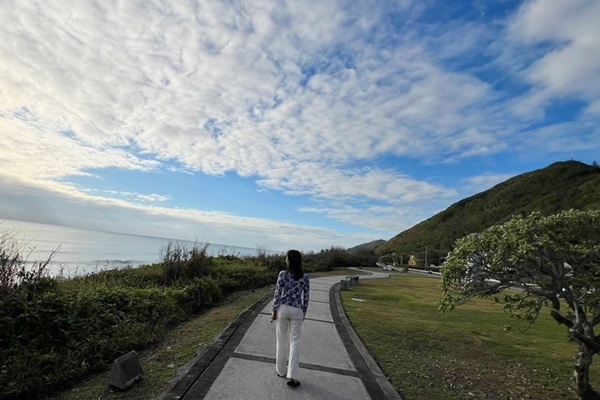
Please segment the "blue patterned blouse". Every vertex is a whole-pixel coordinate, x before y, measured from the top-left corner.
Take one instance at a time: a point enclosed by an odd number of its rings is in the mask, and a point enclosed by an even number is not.
[[[287,271],[281,271],[278,276],[274,297],[273,311],[277,309],[280,305],[286,305],[302,309],[305,315],[308,307],[310,283],[308,274],[304,273],[304,276],[298,280],[294,280],[292,273]]]

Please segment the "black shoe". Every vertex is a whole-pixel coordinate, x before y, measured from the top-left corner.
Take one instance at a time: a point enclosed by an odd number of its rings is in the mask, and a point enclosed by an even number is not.
[[[286,383],[288,384],[287,385],[291,387],[295,387],[293,388],[300,386],[300,382],[294,379],[292,379]]]
[[[279,375],[281,374],[277,373],[277,376],[281,378],[286,378],[286,377],[285,373],[284,375]]]

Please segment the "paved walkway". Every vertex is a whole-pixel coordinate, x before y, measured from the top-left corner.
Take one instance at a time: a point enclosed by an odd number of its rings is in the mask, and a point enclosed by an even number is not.
[[[401,400],[400,396],[386,378],[353,331],[343,311],[339,297],[340,277],[311,278],[310,302],[303,328],[300,362],[300,388],[291,388],[286,385],[287,379],[279,378],[275,371],[275,324],[270,322],[272,298],[265,299],[244,312],[221,336],[216,343],[201,354],[198,360],[174,386],[171,390],[161,396],[161,400],[183,399],[188,400],[246,400],[295,399],[310,400],[314,399],[341,400]],[[371,275],[360,275],[359,280],[378,278],[389,278],[389,274],[375,273]]]

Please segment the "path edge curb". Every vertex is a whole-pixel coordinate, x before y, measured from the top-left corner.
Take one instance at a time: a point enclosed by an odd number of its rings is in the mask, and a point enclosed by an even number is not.
[[[340,290],[340,283],[335,283],[330,290],[330,298],[333,297],[335,301],[331,301],[331,307],[335,306],[337,310],[332,310],[332,315],[335,311],[334,321],[341,337],[340,324],[346,332],[352,344],[358,353],[357,355],[349,349],[349,343],[343,340],[344,344],[350,354],[352,361],[356,363],[356,368],[360,371],[360,364],[364,364],[369,371],[381,392],[379,393],[372,393],[369,390],[371,396],[375,395],[377,399],[381,397],[380,393],[384,395],[384,400],[403,400],[399,393],[389,381],[377,363],[366,348],[354,330],[346,315],[341,301]],[[339,322],[335,320],[339,317]]]

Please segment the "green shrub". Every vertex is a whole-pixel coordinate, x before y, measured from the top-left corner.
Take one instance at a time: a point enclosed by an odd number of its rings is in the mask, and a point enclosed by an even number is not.
[[[118,269],[105,270],[97,272],[62,280],[60,286],[73,289],[84,286],[118,286],[144,288],[149,287],[154,287],[163,285],[164,281],[163,276],[163,266],[160,264],[153,264],[133,268],[133,267]]]
[[[183,273],[186,278],[194,278],[201,277],[209,273],[213,264],[212,259],[207,252],[208,244],[203,244],[201,245],[195,244],[192,249],[188,252],[188,256],[186,261],[183,266]]]
[[[179,304],[191,313],[198,313],[212,307],[222,300],[223,295],[221,289],[216,280],[210,277],[195,278],[191,284],[187,285],[182,289],[175,292],[176,299]]]
[[[140,350],[162,339],[167,329],[189,318],[189,309],[181,305],[174,294],[175,289],[154,288],[138,289],[99,287],[93,289],[89,287],[81,290],[53,290],[32,295],[24,290],[14,291],[0,302],[0,320],[4,328],[0,331],[0,398],[15,396],[36,398],[39,394],[52,391],[102,368],[119,356],[133,349]],[[219,299],[218,287],[206,277],[194,290],[197,299],[202,293],[201,300],[196,300],[195,309],[202,309],[214,305]]]
[[[275,282],[277,275],[276,271],[257,266],[245,264],[233,264],[229,265],[222,265],[217,269],[216,267],[210,275],[216,279],[224,294],[228,294],[236,291],[250,289],[264,286]]]
[[[81,351],[77,339],[79,334],[73,306],[75,297],[73,293],[63,294],[57,291],[28,293],[24,290],[16,290],[0,301],[0,319],[4,328],[0,331],[0,358],[2,364],[0,368],[0,398],[22,397],[35,398],[50,387],[55,387],[75,376],[80,376]]]
[[[308,253],[303,256],[304,268],[307,272],[330,271],[338,267],[347,267],[348,265],[347,261],[349,254],[343,249],[332,247],[331,249],[323,250],[318,253]]]

